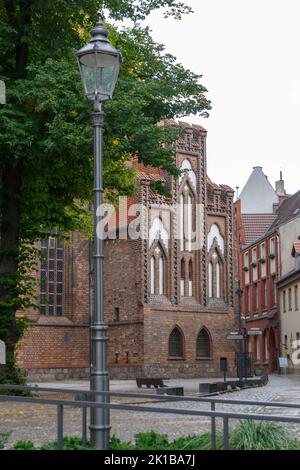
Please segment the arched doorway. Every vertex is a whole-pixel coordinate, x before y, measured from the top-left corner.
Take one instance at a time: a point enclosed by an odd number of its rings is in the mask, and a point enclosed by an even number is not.
[[[273,328],[270,328],[268,337],[269,339],[269,372],[271,373],[278,370],[278,356],[276,347],[276,343],[275,334]]]

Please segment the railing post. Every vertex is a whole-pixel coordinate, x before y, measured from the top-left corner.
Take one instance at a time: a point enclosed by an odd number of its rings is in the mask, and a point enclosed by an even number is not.
[[[211,446],[212,450],[216,450],[216,420],[215,416],[212,416],[211,419]],[[211,411],[215,411],[215,403],[213,400],[211,403]]]
[[[83,446],[86,446],[87,444],[87,408],[88,407],[84,406],[82,408],[82,440]],[[83,396],[83,400],[85,401],[87,400],[87,396],[85,393]]]
[[[57,406],[57,442],[58,450],[63,450],[63,406],[64,405],[60,404],[58,405]]]
[[[224,450],[229,450],[229,419],[226,415],[226,417],[223,417],[223,436]]]

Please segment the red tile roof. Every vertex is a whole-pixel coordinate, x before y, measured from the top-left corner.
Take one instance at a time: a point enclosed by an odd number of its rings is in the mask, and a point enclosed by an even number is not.
[[[234,192],[234,191],[230,186],[223,184],[217,185],[219,184],[214,183],[207,175],[207,187],[210,189],[215,189],[228,192]]]
[[[156,181],[163,182],[165,181],[164,172],[161,168],[146,166],[142,163],[139,162],[137,158],[135,158],[131,160],[130,166],[131,166],[137,170],[137,177],[139,181],[143,181],[156,182]]]
[[[164,177],[161,174],[149,171],[139,171],[137,175],[138,179],[141,181],[147,181],[154,182],[158,181],[163,182],[165,181]]]
[[[269,228],[276,218],[276,214],[242,214],[242,222],[244,227],[245,233],[245,244],[249,244],[261,237]]]

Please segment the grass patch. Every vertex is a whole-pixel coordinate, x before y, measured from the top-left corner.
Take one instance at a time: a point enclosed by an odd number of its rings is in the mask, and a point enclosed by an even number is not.
[[[300,444],[296,440],[291,438],[287,431],[282,427],[272,423],[263,422],[257,422],[249,420],[247,421],[240,422],[236,429],[232,433],[230,437],[230,448],[237,450],[300,450]]]

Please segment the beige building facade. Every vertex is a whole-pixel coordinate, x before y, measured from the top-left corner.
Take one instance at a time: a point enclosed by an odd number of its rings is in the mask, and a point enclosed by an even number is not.
[[[281,355],[288,358],[288,373],[300,373],[300,215],[280,226],[279,230],[281,246],[281,276],[277,284],[280,303],[281,346]]]

